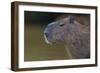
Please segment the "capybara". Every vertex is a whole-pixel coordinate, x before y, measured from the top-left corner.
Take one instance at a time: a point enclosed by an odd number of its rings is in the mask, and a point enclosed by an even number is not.
[[[89,21],[85,19],[85,20],[82,21],[86,24],[83,24],[79,21],[77,19],[77,15],[76,17],[72,15],[70,15],[61,19],[59,19],[48,24],[44,30],[44,34],[45,40],[48,44],[52,44],[53,46],[53,43],[62,43],[65,47],[66,51],[70,51],[71,57],[72,55],[71,59],[79,59],[90,58],[90,24],[86,22],[88,22]],[[81,17],[80,19],[82,19]]]

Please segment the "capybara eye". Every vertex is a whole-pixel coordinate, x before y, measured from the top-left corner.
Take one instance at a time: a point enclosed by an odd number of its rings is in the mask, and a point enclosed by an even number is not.
[[[64,26],[64,23],[61,24],[59,26],[63,27],[61,26]]]

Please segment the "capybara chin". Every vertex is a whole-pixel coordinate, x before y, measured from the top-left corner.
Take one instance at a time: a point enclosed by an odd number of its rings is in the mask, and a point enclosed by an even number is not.
[[[78,21],[77,21],[75,17],[71,15],[70,15],[66,17],[53,22],[47,25],[44,31],[44,35],[45,39],[46,42],[53,45],[53,43],[59,43],[57,42],[62,43],[63,43],[63,44],[65,47],[66,51],[70,51],[71,57],[71,59],[81,59],[90,58],[90,26],[89,24],[83,25]]]

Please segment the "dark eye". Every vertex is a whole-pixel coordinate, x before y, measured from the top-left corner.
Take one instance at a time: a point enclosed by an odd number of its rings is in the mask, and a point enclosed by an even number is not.
[[[64,26],[64,23],[61,24],[59,26],[63,27],[61,26]]]

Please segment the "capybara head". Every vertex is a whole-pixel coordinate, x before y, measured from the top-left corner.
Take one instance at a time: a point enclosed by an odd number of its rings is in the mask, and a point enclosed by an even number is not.
[[[79,24],[75,19],[73,16],[69,16],[60,20],[58,20],[47,25],[47,26],[44,31],[44,36],[47,43],[59,42],[66,43],[68,42],[66,41],[68,41],[73,38],[75,38],[73,37],[80,34],[80,28]]]

